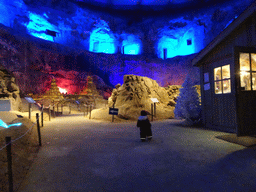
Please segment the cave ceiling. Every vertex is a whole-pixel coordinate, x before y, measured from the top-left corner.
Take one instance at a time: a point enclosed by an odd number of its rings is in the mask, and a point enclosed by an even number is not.
[[[69,3],[74,3],[79,7],[89,9],[93,11],[99,11],[104,13],[105,12],[112,15],[124,17],[129,17],[132,15],[136,15],[137,18],[140,17],[164,16],[181,14],[187,12],[194,12],[199,10],[205,8],[213,7],[222,4],[231,2],[233,0],[224,0],[226,1],[220,0],[36,0],[38,1],[30,0],[23,0],[25,4],[32,5],[49,5],[52,7],[62,7]]]

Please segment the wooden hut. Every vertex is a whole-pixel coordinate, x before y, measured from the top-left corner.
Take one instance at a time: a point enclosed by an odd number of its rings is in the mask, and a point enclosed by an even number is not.
[[[225,131],[229,131],[236,132],[238,136],[251,135],[256,135],[256,1],[251,5],[245,11],[226,28],[208,45],[192,60],[193,65],[200,68],[200,77],[203,118],[203,123],[206,127],[219,128]]]

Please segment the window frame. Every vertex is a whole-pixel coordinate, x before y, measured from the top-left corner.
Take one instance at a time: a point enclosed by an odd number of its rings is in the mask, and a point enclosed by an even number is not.
[[[239,73],[239,86],[241,91],[246,92],[252,91],[256,91],[256,89],[253,89],[253,84],[252,82],[253,74],[256,74],[256,71],[253,71],[252,68],[252,58],[251,54],[256,54],[256,52],[246,51],[239,51],[238,55],[238,59]],[[250,90],[246,90],[242,88],[245,88],[241,86],[241,72],[245,72],[250,74]],[[249,70],[241,70],[240,59],[240,54],[243,54],[241,53],[248,54],[249,54]]]
[[[226,64],[224,65],[223,65],[216,67],[213,68],[213,80],[214,94],[216,95],[231,94],[232,90],[231,81],[231,64]],[[229,78],[223,78],[223,67],[226,67],[224,66],[229,66]],[[224,90],[224,84],[223,82],[225,81],[229,81],[230,83],[229,88],[230,86],[230,91],[225,93]],[[218,69],[216,68],[220,68],[221,78],[219,80],[215,80],[215,69]],[[220,93],[216,93],[216,82],[220,82],[221,84],[221,91]]]

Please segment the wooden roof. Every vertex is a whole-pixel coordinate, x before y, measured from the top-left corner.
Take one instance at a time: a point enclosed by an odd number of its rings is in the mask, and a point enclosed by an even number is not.
[[[192,60],[192,64],[193,66],[197,66],[201,65],[198,63],[211,51],[220,43],[230,34],[241,24],[256,11],[256,1],[255,1],[236,19],[226,28],[211,42],[202,50],[198,53],[198,55]]]

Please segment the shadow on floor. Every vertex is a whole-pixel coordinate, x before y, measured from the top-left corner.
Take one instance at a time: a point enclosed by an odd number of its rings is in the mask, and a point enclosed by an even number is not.
[[[247,147],[251,147],[256,145],[256,139],[255,137],[247,136],[239,136],[239,137],[235,134],[228,134],[230,135],[226,135],[216,136],[216,138],[221,139],[225,141],[241,145]]]

